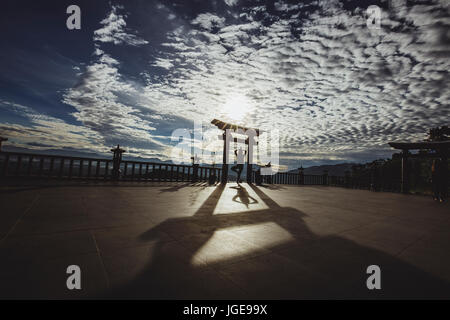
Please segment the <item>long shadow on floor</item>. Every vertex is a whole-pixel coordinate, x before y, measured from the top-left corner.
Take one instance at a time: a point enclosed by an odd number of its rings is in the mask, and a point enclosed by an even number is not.
[[[109,290],[102,297],[117,298],[190,299],[230,299],[248,298],[252,299],[353,298],[450,298],[450,287],[447,282],[383,252],[359,245],[354,242],[335,235],[319,236],[311,232],[304,220],[308,216],[301,211],[291,207],[281,207],[258,187],[249,185],[269,209],[212,215],[225,187],[219,184],[193,216],[168,219],[141,235],[141,240],[157,239],[164,232],[177,240],[171,242],[157,241],[147,267],[136,277],[124,285]],[[368,290],[366,286],[366,269],[371,264],[379,265],[382,273],[382,290]],[[235,233],[226,233],[223,242],[210,244],[216,233],[220,231],[253,226],[262,226],[256,234],[243,228]],[[263,245],[264,241],[281,235],[282,240]],[[208,254],[197,256],[205,248],[209,250]],[[265,229],[263,224],[270,224],[273,229]]]

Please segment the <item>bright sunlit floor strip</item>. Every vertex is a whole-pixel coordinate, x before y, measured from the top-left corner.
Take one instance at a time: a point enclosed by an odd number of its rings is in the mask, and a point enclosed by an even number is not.
[[[216,231],[212,236],[195,254],[191,260],[191,264],[195,266],[205,263],[219,263],[225,261],[230,261],[239,260],[253,256],[262,253],[270,248],[294,240],[293,236],[285,229],[273,222],[267,222],[250,225],[226,228]]]
[[[245,211],[250,211],[268,209],[268,207],[247,183],[243,183],[239,185],[236,183],[228,183],[221,196],[218,202],[213,214],[228,214]]]

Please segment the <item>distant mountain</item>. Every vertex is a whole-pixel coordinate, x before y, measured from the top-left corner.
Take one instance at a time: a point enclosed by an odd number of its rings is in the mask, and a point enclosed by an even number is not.
[[[4,151],[14,152],[35,154],[50,155],[63,156],[82,157],[86,158],[107,159],[112,159],[112,152],[103,154],[99,153],[78,151],[71,149],[67,148],[61,149],[46,149],[42,150],[30,149],[6,145],[1,149]],[[146,158],[129,156],[126,152],[123,156],[123,161],[140,161],[145,162],[166,163],[170,164],[173,162],[170,160],[166,160],[164,161],[157,158]]]
[[[328,165],[313,166],[304,168],[304,174],[311,175],[322,175],[324,172],[324,170],[327,170],[329,175],[334,176],[345,176],[345,171],[351,171],[352,167],[356,163],[340,163],[342,164]],[[230,168],[234,165],[229,165],[229,175],[236,176],[236,175]],[[243,173],[242,171],[241,177],[246,177],[246,172],[247,166],[244,166]],[[290,173],[298,173],[298,169],[296,169],[287,171]],[[253,169],[255,171],[257,167]]]
[[[327,170],[329,175],[334,176],[343,176],[345,175],[345,171],[350,171],[351,173],[352,166],[356,164],[354,163],[343,163],[341,164],[329,165],[311,166],[313,167],[304,168],[304,174],[311,175],[320,175],[324,173],[324,170]],[[289,172],[296,173],[298,173],[298,169],[297,169],[289,171]]]
[[[57,149],[31,149],[13,146],[9,145],[5,145],[2,149],[4,151],[24,153],[34,154],[51,155],[67,156],[78,157],[83,157],[94,158],[107,159],[112,158],[112,152],[110,156],[105,154],[101,154],[93,152],[86,152],[74,150],[69,148]]]

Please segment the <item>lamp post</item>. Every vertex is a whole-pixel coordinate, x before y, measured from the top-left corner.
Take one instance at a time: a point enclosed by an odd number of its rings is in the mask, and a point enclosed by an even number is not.
[[[192,182],[197,182],[198,180],[198,175],[199,163],[199,159],[196,153],[193,157],[191,157],[192,162],[193,170]]]
[[[1,149],[2,143],[3,141],[7,141],[8,139],[9,138],[0,137],[0,151],[1,153]]]
[[[302,166],[302,164],[300,168],[299,167],[298,183],[300,185],[304,185],[304,170]]]
[[[111,149],[111,152],[113,152],[113,168],[112,173],[113,179],[114,179],[118,180],[120,176],[120,165],[122,158],[122,154],[127,151],[124,151],[126,150],[120,148],[119,143],[116,148]]]

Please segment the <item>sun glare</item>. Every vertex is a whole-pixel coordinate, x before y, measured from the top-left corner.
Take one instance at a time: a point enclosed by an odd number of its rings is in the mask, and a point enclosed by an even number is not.
[[[245,120],[245,117],[249,114],[252,109],[252,105],[248,98],[242,95],[237,95],[229,98],[226,102],[223,107],[222,114],[232,120],[241,121]]]

